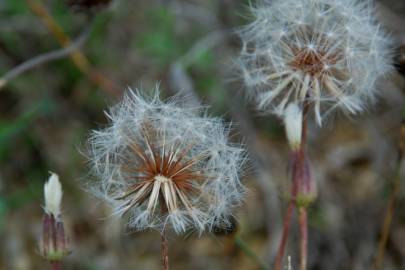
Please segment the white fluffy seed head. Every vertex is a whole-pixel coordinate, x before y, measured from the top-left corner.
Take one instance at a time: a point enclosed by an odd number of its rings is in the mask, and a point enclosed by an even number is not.
[[[388,72],[391,67],[391,57],[390,40],[375,21],[371,1],[341,0],[274,0],[269,3],[262,1],[255,7],[250,8],[254,19],[252,23],[241,29],[240,34],[243,44],[240,56],[237,62],[242,75],[252,97],[256,100],[259,109],[276,114],[283,115],[287,104],[293,102],[301,106],[305,101],[313,105],[317,123],[321,125],[322,118],[325,112],[333,108],[341,108],[344,112],[354,113],[362,111],[367,100],[373,99],[375,92],[375,82],[378,77]]]
[[[48,181],[45,183],[44,188],[45,207],[45,211],[49,214],[52,214],[55,218],[59,218],[60,216],[61,203],[62,195],[62,187],[57,174],[51,172],[51,176],[50,176]]]
[[[302,122],[303,118],[302,111],[295,103],[290,103],[287,107],[285,111],[284,118],[284,122],[286,133],[287,138],[290,146],[293,151],[300,149],[302,134]]]
[[[245,160],[244,151],[237,145],[230,144],[228,140],[229,129],[220,119],[207,117],[204,109],[186,108],[187,100],[175,98],[165,103],[159,99],[159,92],[157,88],[153,97],[145,98],[137,91],[128,91],[121,102],[110,109],[107,115],[111,123],[105,129],[92,131],[89,141],[88,157],[95,177],[89,184],[89,188],[112,206],[115,214],[127,217],[129,226],[138,230],[149,228],[163,229],[168,226],[173,228],[178,234],[190,229],[201,233],[214,227],[228,227],[236,207],[243,202],[245,187],[240,183],[239,172]]]

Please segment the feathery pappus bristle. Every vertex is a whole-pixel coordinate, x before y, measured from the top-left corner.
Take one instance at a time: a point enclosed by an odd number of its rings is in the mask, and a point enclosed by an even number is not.
[[[267,112],[283,115],[288,104],[294,103],[302,107],[305,101],[313,106],[317,122],[321,126],[324,113],[335,108],[341,108],[344,112],[357,113],[364,109],[366,102],[374,98],[377,78],[391,70],[391,51],[390,40],[375,20],[371,1],[339,0],[275,0],[270,2],[262,1],[252,8],[253,22],[239,31],[243,46],[237,64],[252,97],[257,101],[257,107]]]
[[[229,129],[220,119],[207,117],[204,109],[187,108],[185,100],[175,98],[165,103],[160,100],[158,88],[152,98],[145,98],[137,91],[128,90],[122,101],[107,113],[111,123],[106,129],[94,131],[89,140],[89,158],[96,178],[88,186],[113,206],[115,214],[128,217],[128,225],[138,230],[149,228],[162,229],[166,226],[171,226],[178,234],[192,228],[200,233],[215,226],[228,226],[235,209],[243,200],[245,189],[240,182],[239,173],[246,156],[240,146],[230,144],[228,140]]]

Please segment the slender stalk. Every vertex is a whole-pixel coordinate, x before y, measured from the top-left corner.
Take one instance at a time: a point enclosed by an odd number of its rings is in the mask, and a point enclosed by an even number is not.
[[[51,262],[51,269],[54,270],[62,270],[62,263],[59,261],[53,261],[55,262]]]
[[[245,241],[240,238],[239,236],[235,236],[234,240],[236,245],[242,252],[256,263],[257,263],[261,270],[267,270],[269,269],[266,265],[251,249],[245,242]]]
[[[162,260],[162,269],[165,270],[169,270],[169,263],[168,246],[168,241],[166,235],[166,231],[164,228],[161,234],[161,242]]]
[[[300,240],[300,270],[306,270],[307,266],[307,259],[308,253],[307,249],[308,243],[308,232],[307,211],[307,207],[300,207],[298,211],[299,213]],[[309,105],[306,101],[304,104],[303,118],[302,133],[301,147],[300,148],[301,162],[304,162],[305,158],[305,152],[307,137],[307,118]],[[298,182],[297,178],[295,181]]]
[[[396,172],[393,181],[393,185],[389,200],[387,205],[387,209],[385,215],[381,232],[381,236],[378,245],[377,253],[374,261],[374,265],[373,269],[376,270],[382,269],[386,247],[395,210],[397,200],[400,188],[401,177],[400,179],[401,158],[399,158],[397,163]]]
[[[299,213],[300,240],[300,270],[307,270],[308,245],[308,224],[307,209],[304,207],[300,207],[298,211]],[[300,150],[300,153],[302,160],[305,160],[305,150],[307,139],[307,117],[308,105],[304,105],[304,117],[302,121],[302,138]]]
[[[293,168],[292,179],[291,196],[290,200],[288,204],[287,212],[283,222],[283,231],[282,236],[277,253],[275,261],[275,270],[281,270],[283,257],[284,257],[285,250],[288,238],[290,223],[291,223],[292,213],[296,203],[296,197],[298,189],[298,183],[300,179],[296,179],[303,176],[300,174],[297,175],[294,171],[297,168]],[[305,103],[304,106],[303,113],[301,141],[301,144],[298,150],[299,160],[298,162],[304,162],[305,158],[305,150],[307,135],[307,116],[308,108],[309,104]],[[307,239],[300,239],[305,243],[307,242]],[[306,229],[306,221],[305,223],[305,231]],[[305,245],[306,250],[306,243]]]
[[[300,237],[300,270],[306,270],[307,266],[307,254],[308,236],[307,215],[307,209],[304,207],[300,207],[299,210],[299,217]]]
[[[283,222],[283,231],[282,236],[277,253],[277,255],[275,261],[275,270],[281,270],[282,264],[282,259],[283,259],[287,241],[288,239],[289,229],[292,215],[295,204],[295,202],[291,199],[290,199],[287,210],[286,215]]]

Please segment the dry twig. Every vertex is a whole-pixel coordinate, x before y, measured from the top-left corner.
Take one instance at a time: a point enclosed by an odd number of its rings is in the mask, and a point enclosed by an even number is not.
[[[79,37],[67,46],[61,49],[56,50],[45,53],[32,58],[28,60],[13,68],[5,74],[0,78],[0,90],[11,80],[17,77],[25,72],[38,66],[42,64],[63,58],[70,55],[81,47],[85,42],[88,38],[93,24],[89,24],[88,26]]]
[[[79,50],[72,51],[71,57],[73,62],[80,71],[87,75],[90,81],[99,86],[110,94],[112,95],[116,95],[120,93],[119,89],[116,85],[116,83],[112,81],[98,71],[92,67],[89,61],[85,55]],[[40,19],[52,34],[62,47],[68,47],[72,42],[70,38],[59,25],[56,21],[40,1],[34,0],[27,0],[28,5],[31,9]]]

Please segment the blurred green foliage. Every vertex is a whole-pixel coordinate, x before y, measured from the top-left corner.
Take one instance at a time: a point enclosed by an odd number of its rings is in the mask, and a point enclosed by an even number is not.
[[[26,15],[30,13],[30,11],[25,1],[17,1],[11,0],[7,0],[2,3],[3,5],[2,12],[6,15]]]
[[[156,61],[161,65],[167,64],[180,55],[182,51],[181,47],[181,42],[175,37],[174,26],[175,19],[172,13],[166,8],[158,8],[156,9],[149,10],[146,16],[149,20],[148,25],[138,37],[135,37],[135,49],[139,49]]]
[[[12,150],[13,145],[12,141],[21,136],[29,136],[29,133],[26,133],[30,126],[35,120],[38,116],[49,114],[54,107],[54,103],[48,99],[44,99],[36,103],[35,103],[22,114],[15,119],[9,120],[0,120],[0,160],[3,161],[7,158],[8,151]]]

